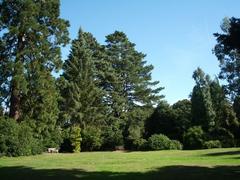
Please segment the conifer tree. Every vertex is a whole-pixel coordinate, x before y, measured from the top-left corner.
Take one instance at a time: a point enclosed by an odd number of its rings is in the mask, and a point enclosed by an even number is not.
[[[211,96],[209,82],[210,84],[210,77],[203,72],[199,67],[193,74],[193,77],[196,83],[196,84],[193,89],[192,96],[191,94],[192,112],[192,116],[194,125],[198,125],[202,126],[203,129],[207,131],[214,127],[216,115],[214,110],[213,107]]]
[[[102,102],[103,92],[98,86],[100,82],[99,77],[100,71],[97,67],[98,63],[97,55],[98,57],[98,51],[100,47],[94,37],[89,33],[84,32],[80,29],[78,34],[78,38],[72,42],[71,52],[68,58],[65,62],[63,68],[64,72],[62,76],[65,86],[61,90],[61,94],[63,98],[63,102],[61,104],[62,113],[65,114],[65,122],[72,124],[78,124],[83,129],[88,125],[100,125],[103,118],[103,112],[102,114],[103,107]]]
[[[59,18],[59,1],[57,0],[48,1],[18,0],[11,1],[3,0],[0,4],[0,18],[1,42],[2,46],[0,54],[1,54],[1,61],[0,70],[3,74],[1,81],[1,91],[5,91],[5,98],[7,101],[6,105],[9,105],[10,110],[9,115],[17,120],[21,119],[22,109],[22,99],[31,89],[35,88],[28,82],[27,78],[31,78],[34,67],[32,66],[39,66],[39,70],[48,71],[47,75],[51,75],[51,71],[59,68],[61,63],[60,56],[60,44],[66,44],[68,40],[67,35],[68,35],[67,30],[68,22]]]
[[[109,124],[116,127],[122,131],[127,130],[126,124],[136,124],[127,121],[133,121],[139,118],[131,116],[137,113],[132,113],[138,109],[135,109],[142,106],[151,107],[157,104],[161,98],[158,94],[162,88],[152,88],[159,83],[156,81],[151,81],[151,72],[154,66],[150,65],[146,65],[145,56],[143,53],[139,52],[135,49],[135,44],[130,42],[127,37],[123,32],[116,31],[112,34],[106,36],[106,41],[107,45],[105,46],[107,58],[107,62],[110,64],[109,71],[111,73],[105,81],[105,83],[103,87],[107,94],[106,96],[107,104],[110,110],[108,116]],[[121,140],[117,141],[121,143]]]
[[[224,18],[222,23],[221,28],[223,32],[222,34],[216,33],[214,35],[216,38],[217,44],[215,45],[214,52],[219,61],[219,65],[221,69],[220,73],[219,74],[220,79],[223,79],[227,81],[227,85],[224,87],[231,96],[234,101],[235,97],[240,95],[240,42],[240,19],[232,17],[233,18]]]
[[[224,92],[224,88],[220,85],[219,80],[216,78],[215,80],[211,80],[210,83],[210,90],[213,107],[216,114],[216,116],[215,123],[216,121],[215,127],[221,127],[226,128],[228,129],[234,127],[232,126],[238,127],[239,123],[237,120],[236,115],[233,108],[234,108],[228,100]]]
[[[46,1],[42,0],[37,1],[31,0],[2,0],[0,3],[0,51],[1,62],[0,60],[0,70],[1,74],[0,83],[0,90],[2,97],[2,102],[9,111],[9,116],[16,120],[21,121],[25,119],[34,120],[32,125],[36,131],[35,136],[42,140],[45,147],[55,143],[53,139],[58,138],[58,135],[54,136],[56,125],[55,127],[58,114],[57,97],[58,97],[55,85],[55,80],[52,76],[52,72],[59,69],[61,66],[60,47],[68,42],[68,22],[60,18],[59,5],[59,0]]]

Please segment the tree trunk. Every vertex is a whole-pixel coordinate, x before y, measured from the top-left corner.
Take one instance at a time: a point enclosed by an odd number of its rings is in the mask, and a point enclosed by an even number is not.
[[[10,100],[10,112],[9,116],[14,119],[17,120],[19,120],[20,114],[20,96],[19,91],[16,87],[16,83],[18,82],[14,82],[14,79],[12,83],[12,88]]]
[[[24,39],[23,35],[20,34],[18,37],[18,40],[16,57],[14,70],[12,78],[11,87],[10,107],[10,111],[9,116],[14,119],[17,120],[19,120],[20,116],[20,96],[21,88],[20,86],[21,82],[19,82],[19,78],[15,78],[23,75],[23,71],[22,66],[19,66],[19,64],[23,63],[23,55],[21,55],[22,52],[24,48],[24,44],[23,43]]]

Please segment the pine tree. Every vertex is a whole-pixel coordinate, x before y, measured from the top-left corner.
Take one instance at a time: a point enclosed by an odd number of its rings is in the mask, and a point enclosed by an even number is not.
[[[163,88],[159,88],[153,89],[152,87],[158,84],[158,81],[151,82],[151,72],[153,69],[153,65],[146,65],[146,61],[144,61],[145,56],[143,53],[135,51],[135,44],[131,43],[123,32],[117,31],[107,36],[107,40],[106,51],[110,62],[114,72],[114,77],[111,85],[113,89],[113,93],[112,97],[113,101],[119,101],[115,103],[123,106],[118,108],[122,111],[127,111],[133,107],[140,103],[144,105],[156,105],[160,97],[157,93]]]
[[[209,82],[210,84],[210,77],[203,72],[199,67],[193,74],[193,77],[196,83],[196,84],[193,89],[192,96],[191,94],[192,112],[192,116],[194,125],[200,125],[206,131],[210,130],[215,125],[215,121],[216,115],[214,110],[213,107],[211,96]]]
[[[107,77],[103,86],[104,90],[107,92],[106,99],[106,103],[109,108],[108,124],[111,124],[112,128],[122,131],[122,133],[127,134],[127,132],[123,132],[128,129],[125,124],[135,124],[127,121],[133,121],[139,117],[132,117],[134,111],[136,111],[136,108],[143,106],[150,107],[157,104],[161,98],[158,94],[162,88],[158,88],[154,89],[153,87],[159,83],[156,81],[151,81],[151,72],[154,66],[150,65],[146,65],[146,61],[144,61],[145,56],[143,53],[136,51],[135,44],[130,42],[127,37],[123,32],[116,31],[112,34],[106,36],[106,41],[107,45],[105,47],[106,51],[107,59],[106,59],[110,66],[108,71],[111,72]],[[121,135],[117,137],[121,138]],[[122,142],[120,139],[118,142]]]
[[[65,61],[63,70],[65,71],[62,76],[64,80],[65,86],[61,89],[61,93],[63,100],[61,107],[62,110],[65,115],[65,123],[78,124],[83,130],[88,125],[94,125],[96,126],[102,124],[103,114],[103,108],[102,102],[103,92],[98,86],[101,81],[99,79],[100,69],[97,68],[98,62],[98,51],[100,47],[94,37],[89,33],[83,32],[80,28],[78,38],[72,42],[71,52],[67,60]]]
[[[231,96],[233,100],[236,96],[240,95],[240,42],[240,19],[232,17],[233,18],[224,18],[222,23],[221,28],[223,32],[222,34],[216,33],[214,35],[216,38],[217,44],[215,45],[214,52],[219,61],[219,65],[221,69],[220,73],[219,74],[220,79],[224,79],[229,83],[224,87]]]
[[[214,110],[216,114],[216,116],[215,123],[216,121],[215,127],[221,127],[229,129],[230,127],[234,126],[238,126],[238,124],[239,124],[237,120],[236,115],[233,108],[231,104],[226,97],[225,92],[224,94],[224,89],[220,84],[218,79],[216,77],[216,79],[210,82],[210,89],[212,102]]]

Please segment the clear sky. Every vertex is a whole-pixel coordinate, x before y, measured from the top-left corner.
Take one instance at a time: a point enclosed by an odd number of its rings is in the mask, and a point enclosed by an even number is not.
[[[101,44],[104,44],[105,36],[117,30],[125,32],[130,40],[136,44],[137,50],[147,54],[146,60],[150,64],[154,65],[154,69],[152,73],[153,80],[160,80],[160,86],[166,87],[161,93],[165,95],[165,99],[172,104],[177,101],[188,97],[194,85],[192,74],[197,67],[201,67],[204,71],[212,76],[217,75],[219,71],[218,62],[214,54],[212,54],[212,50],[216,42],[213,33],[220,32],[220,23],[225,16],[230,17],[234,16],[240,18],[240,0],[61,0],[61,17],[69,20],[71,26],[69,29],[71,39],[75,39],[80,26],[86,31],[91,32]],[[69,52],[69,46],[63,49],[63,58],[66,58]]]

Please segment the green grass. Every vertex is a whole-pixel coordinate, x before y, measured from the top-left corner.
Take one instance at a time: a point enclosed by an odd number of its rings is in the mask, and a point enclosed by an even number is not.
[[[141,152],[97,152],[73,154],[44,154],[36,156],[10,158],[6,157],[0,158],[0,180],[10,180],[14,179],[23,180],[38,180],[42,179],[47,180],[53,179],[54,180],[73,180],[77,179],[88,180],[108,180],[127,179],[131,180],[156,179],[172,179],[176,180],[181,179],[210,179],[215,180],[222,179],[226,180],[233,179],[240,180],[240,148],[232,148],[228,149],[216,149],[206,150],[184,151],[163,151]]]

